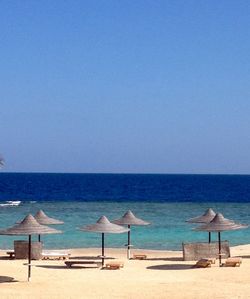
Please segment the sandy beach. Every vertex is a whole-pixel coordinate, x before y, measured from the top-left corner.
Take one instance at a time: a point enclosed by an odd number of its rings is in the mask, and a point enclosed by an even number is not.
[[[132,252],[147,254],[147,260],[126,260],[126,251],[123,249],[107,249],[106,254],[115,258],[115,260],[124,261],[124,268],[120,270],[102,270],[98,268],[86,268],[78,267],[70,269],[66,268],[63,261],[54,260],[32,261],[32,278],[30,282],[27,282],[27,267],[23,265],[27,260],[10,260],[6,258],[5,251],[0,251],[1,256],[0,265],[0,298],[122,298],[250,298],[250,245],[244,245],[231,248],[231,252],[232,256],[243,256],[242,266],[236,268],[226,267],[218,267],[218,260],[211,268],[201,269],[196,269],[192,268],[193,262],[182,261],[182,253],[178,251],[136,250]],[[71,254],[71,258],[83,258],[87,256],[96,256],[100,253],[100,249],[76,249],[70,250]],[[14,277],[14,281],[10,280]]]

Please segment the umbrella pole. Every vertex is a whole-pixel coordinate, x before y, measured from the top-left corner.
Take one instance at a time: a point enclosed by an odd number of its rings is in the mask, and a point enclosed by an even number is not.
[[[104,233],[102,233],[102,267],[104,267]]]
[[[30,281],[31,273],[31,235],[29,235],[29,239],[28,250],[28,281]]]
[[[211,243],[211,232],[209,232],[209,243]]]
[[[220,232],[218,232],[218,236],[219,248],[219,266],[221,266],[221,237]]]
[[[41,235],[39,233],[38,238],[38,242],[41,242]]]
[[[128,238],[127,253],[127,258],[130,259],[130,230],[128,232]],[[130,224],[129,226],[128,224],[128,229],[130,229]]]

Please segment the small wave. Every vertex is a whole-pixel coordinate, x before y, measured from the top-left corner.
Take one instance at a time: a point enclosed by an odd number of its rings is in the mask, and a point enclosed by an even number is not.
[[[31,204],[37,203],[37,201],[30,201]]]
[[[0,204],[0,207],[11,206],[19,206],[21,202],[22,201],[7,201],[4,203]]]

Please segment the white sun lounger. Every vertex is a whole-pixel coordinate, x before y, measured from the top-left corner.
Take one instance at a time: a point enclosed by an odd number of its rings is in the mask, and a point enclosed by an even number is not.
[[[42,259],[46,260],[51,259],[60,259],[58,260],[62,259],[64,260],[69,258],[70,257],[70,253],[66,252],[54,251],[42,251]]]

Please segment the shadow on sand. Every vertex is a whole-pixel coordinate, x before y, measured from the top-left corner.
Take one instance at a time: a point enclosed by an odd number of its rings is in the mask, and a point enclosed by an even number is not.
[[[68,259],[73,260],[82,260],[80,259],[87,260],[101,260],[101,257],[97,256],[72,256]],[[113,257],[105,257],[105,259],[116,259]]]
[[[193,266],[188,264],[163,264],[165,265],[160,265],[148,266],[147,269],[154,270],[182,270],[193,269]]]
[[[15,281],[13,277],[5,276],[0,276],[0,283],[8,283],[17,282],[16,279]]]
[[[243,256],[237,255],[239,256],[234,255],[233,257],[241,257],[242,259],[246,258],[246,259],[250,258],[250,255],[241,255]]]
[[[14,258],[10,258],[9,256],[0,256],[0,260],[14,260]]]
[[[96,266],[83,266],[75,265],[71,267],[67,267],[66,265],[36,265],[36,267],[48,269],[59,269],[63,270],[67,269],[65,270],[81,269],[89,269],[93,268],[94,269],[99,268]]]
[[[145,260],[154,261],[183,261],[183,258],[181,257],[170,257],[166,258],[162,257],[162,258],[160,257],[156,257],[158,258],[148,258]]]

